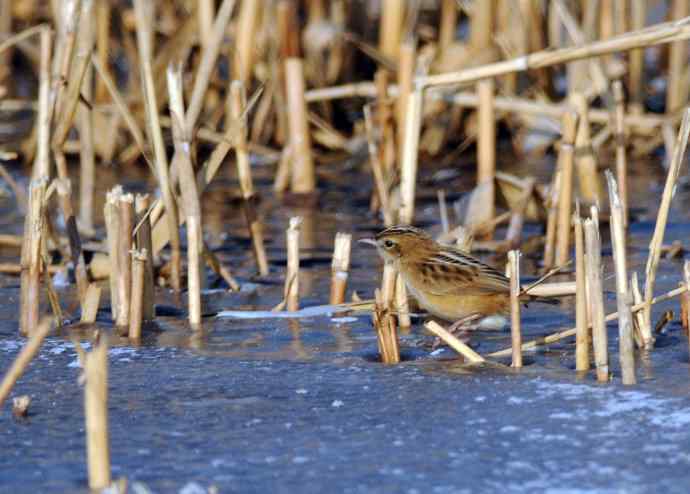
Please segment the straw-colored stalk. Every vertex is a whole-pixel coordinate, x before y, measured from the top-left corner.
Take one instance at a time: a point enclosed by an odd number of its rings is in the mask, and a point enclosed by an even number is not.
[[[98,58],[102,66],[106,66],[110,52],[110,37],[111,15],[112,7],[109,2],[97,1],[95,6],[96,12],[96,53],[93,55]],[[96,82],[96,101],[101,102],[105,100],[108,91],[103,81],[99,79]]]
[[[396,286],[397,272],[393,263],[386,262],[384,264],[381,283],[381,287],[382,303],[387,307],[393,307]]]
[[[393,223],[393,214],[391,210],[389,194],[384,175],[384,171],[380,157],[380,154],[375,139],[370,106],[365,104],[364,108],[365,126],[368,145],[369,161],[371,167],[381,212],[386,226],[391,226]],[[386,144],[384,140],[383,145]]]
[[[90,283],[87,288],[81,305],[81,315],[80,322],[84,324],[92,324],[96,322],[97,314],[99,307],[102,289],[97,283]]]
[[[306,103],[304,99],[305,86],[303,62],[300,58],[292,57],[285,60],[284,64],[290,140],[290,145],[292,150],[291,187],[293,193],[306,194],[314,192],[316,185],[316,177],[311,148],[311,140],[308,123]]]
[[[107,236],[108,258],[110,262],[109,277],[110,284],[111,316],[114,321],[118,318],[120,303],[118,285],[118,281],[120,274],[120,268],[118,252],[120,225],[120,198],[123,193],[122,187],[118,185],[107,193],[106,200],[104,207],[104,216]]]
[[[46,28],[41,31],[40,36],[40,49],[41,57],[39,79],[38,112],[36,120],[37,134],[37,148],[36,157],[32,172],[32,179],[37,179],[43,177],[47,179],[50,177],[50,137],[52,113],[50,80],[51,81],[50,69],[52,44],[51,32]]]
[[[209,45],[212,31],[214,16],[214,0],[199,0],[197,10],[199,33],[199,37],[201,44],[203,50]],[[255,2],[246,2],[245,0],[244,4],[249,3],[257,3]]]
[[[299,310],[299,278],[300,256],[299,250],[300,236],[300,228],[302,221],[302,217],[292,217],[289,221],[289,226],[286,233],[287,253],[287,265],[285,281],[285,298],[287,305],[287,310],[293,312]]]
[[[58,178],[55,183],[59,200],[64,217],[65,227],[69,241],[71,258],[74,267],[76,280],[80,301],[82,301],[89,283],[86,267],[76,220],[73,210],[72,205],[71,183],[69,179],[64,179]]]
[[[397,72],[398,92],[396,103],[396,124],[398,131],[398,145],[399,153],[402,154],[405,143],[405,123],[408,115],[407,110],[412,92],[414,88],[413,81],[415,71],[416,59],[416,40],[412,38],[405,40],[400,47],[398,68]]]
[[[477,161],[477,183],[484,185],[487,189],[483,204],[483,216],[479,218],[472,218],[473,223],[485,221],[495,217],[495,182],[496,160],[496,126],[494,100],[495,83],[492,78],[482,80],[477,83],[477,94],[479,99],[478,116]],[[489,233],[488,238],[493,234]],[[483,10],[480,6],[479,10]]]
[[[334,305],[344,303],[347,285],[351,251],[351,245],[352,235],[344,233],[338,232],[335,238],[334,251],[332,261],[331,287],[330,290],[330,304]]]
[[[522,334],[521,330],[520,297],[521,288],[520,283],[520,271],[519,267],[520,257],[520,252],[516,250],[512,250],[508,252],[508,269],[510,281],[510,298],[511,320],[511,340],[513,352],[512,353],[512,367],[521,368],[523,364],[522,351]]]
[[[51,330],[51,322],[50,318],[45,317],[31,334],[28,340],[10,367],[6,372],[0,384],[0,408],[6,400],[15,384],[22,375],[29,364],[37,354],[44,340]]]
[[[81,6],[83,0],[66,0],[59,4],[53,12],[56,18],[55,23],[57,27],[55,45],[56,50],[52,62],[51,77],[55,91],[54,98],[57,115],[61,115],[63,107],[65,88],[64,81],[75,82],[70,76],[82,9]]]
[[[180,66],[174,67],[170,66],[167,72],[168,89],[171,117],[173,123],[174,159],[179,175],[179,183],[186,223],[187,241],[188,295],[189,319],[190,326],[194,329],[199,329],[201,324],[201,291],[205,284],[202,258],[203,246],[202,217],[197,182],[190,155],[191,145],[191,130],[186,125],[184,104],[183,100],[182,75]]]
[[[457,28],[457,9],[456,0],[441,0],[441,8],[439,34],[439,48],[442,50],[454,42]]]
[[[687,103],[688,99],[688,41],[677,41],[669,45],[669,62],[666,101],[666,110],[669,114],[684,107]],[[671,0],[670,17],[673,20],[680,20],[687,17],[690,13],[690,3],[686,0]]]
[[[522,232],[524,225],[525,216],[527,208],[533,195],[536,181],[533,177],[527,177],[524,181],[524,188],[511,213],[510,221],[506,233],[506,239],[507,248],[511,249],[519,247],[522,241]]]
[[[523,352],[532,350],[538,347],[551,344],[576,335],[576,329],[575,327],[563,330],[523,343],[522,348]],[[684,283],[683,286],[674,289],[656,297],[652,300],[652,304],[661,303],[670,300],[687,292],[688,288]],[[501,357],[510,356],[512,352],[512,348],[508,348],[486,355],[489,357]],[[636,314],[645,308],[645,302],[641,301],[632,306],[633,313]],[[610,322],[618,319],[618,312],[614,312],[605,316],[605,321]]]
[[[615,133],[616,155],[616,178],[618,185],[621,205],[623,212],[623,225],[627,230],[628,222],[628,193],[627,178],[628,174],[627,169],[626,144],[626,132],[624,120],[625,110],[623,87],[622,82],[618,80],[613,82],[612,87],[615,104]]]
[[[41,246],[44,233],[44,200],[46,192],[47,183],[45,179],[31,181],[29,200],[29,208],[25,224],[24,243],[22,248],[21,263],[22,267],[21,290],[20,333],[24,335],[31,335],[38,325],[39,315],[41,260]]]
[[[596,41],[576,46],[554,50],[550,49],[531,53],[527,55],[477,67],[473,67],[454,72],[450,72],[434,75],[418,77],[417,84],[424,87],[475,82],[481,79],[503,75],[513,72],[521,72],[538,69],[583,59],[597,57],[608,54],[684,40],[690,38],[690,24],[687,20],[658,24],[642,30],[625,33],[608,40]]]
[[[165,206],[168,232],[171,246],[171,284],[174,290],[179,291],[180,287],[181,263],[181,256],[177,206],[169,176],[169,169],[167,156],[161,130],[151,61],[152,56],[151,35],[151,19],[154,15],[151,9],[155,6],[145,0],[135,0],[134,4],[137,23],[137,35],[140,67],[142,78],[144,100],[148,132],[153,145],[156,173]]]
[[[569,98],[577,110],[579,115],[579,123],[575,143],[575,158],[577,166],[580,199],[588,205],[595,204],[601,199],[601,186],[597,169],[597,162],[593,152],[592,143],[590,133],[590,124],[588,114],[588,104],[585,96],[581,93],[573,93]]]
[[[563,265],[570,258],[570,239],[573,198],[574,152],[574,142],[576,137],[578,117],[576,111],[565,112],[561,122],[562,134],[558,158],[561,173],[558,197],[558,210],[556,252],[556,265]]]
[[[434,321],[429,321],[425,323],[425,328],[430,332],[441,339],[450,347],[463,357],[468,363],[476,364],[485,362],[485,359],[471,348],[451,333]]]
[[[81,102],[78,108],[78,125],[80,145],[79,205],[79,221],[82,228],[87,231],[93,231],[93,204],[95,185],[95,162],[93,118],[91,106]],[[82,15],[78,42],[80,51],[90,52],[93,48],[94,42],[94,25],[97,21],[85,11]],[[82,97],[90,103],[93,99],[93,70],[87,55],[85,72],[81,88]],[[96,2],[95,8],[100,10],[99,4],[105,2]]]
[[[372,314],[373,324],[377,334],[378,347],[382,362],[385,364],[396,364],[400,362],[399,346],[397,332],[396,322],[391,310],[391,306],[385,302],[380,290],[376,289],[375,294],[375,302],[374,309]]]
[[[560,192],[560,186],[562,174],[560,169],[556,169],[549,190],[549,195],[546,202],[547,210],[547,218],[545,239],[544,246],[543,266],[546,271],[554,266],[557,237],[558,221],[558,208]]]
[[[150,204],[149,194],[137,194],[135,197],[135,210],[137,221],[135,240],[135,244],[138,251],[145,252],[147,257],[144,270],[144,290],[142,316],[144,321],[152,321],[155,317],[155,307],[154,303],[155,295],[155,286],[152,247],[152,242],[150,218],[148,211]]]
[[[636,343],[638,348],[648,350],[653,348],[655,339],[650,327],[645,327],[645,317],[644,310],[634,312],[634,327]],[[635,307],[640,304],[644,304],[644,302],[640,288],[640,284],[638,278],[638,274],[636,271],[632,273],[630,286],[633,297],[634,308]],[[684,292],[681,296],[686,296],[688,292]]]
[[[252,73],[256,39],[256,33],[262,2],[244,0],[241,5],[238,20],[238,29],[235,54],[234,67],[234,78],[241,80],[246,84],[249,84]]]
[[[642,112],[644,108],[644,89],[643,84],[644,62],[644,49],[636,49],[630,51],[629,55],[628,68],[629,79],[628,86],[631,111],[636,112]],[[644,28],[646,22],[647,12],[647,0],[637,0],[630,3],[630,29],[634,31],[638,31]]]
[[[238,132],[235,144],[237,172],[243,199],[243,205],[250,235],[252,240],[253,252],[260,276],[267,276],[269,269],[264,244],[262,223],[258,221],[254,205],[254,190],[247,146],[247,131],[245,111],[246,103],[246,96],[243,82],[233,81],[231,85],[231,114],[234,120],[242,123],[241,128]]]
[[[574,225],[575,245],[576,296],[576,371],[581,372],[587,372],[590,368],[590,335],[587,306],[585,260],[584,236],[582,220],[577,214],[573,218]]]
[[[682,122],[674,148],[674,153],[668,171],[667,177],[658,212],[654,233],[650,242],[649,253],[646,268],[646,275],[644,297],[647,307],[644,314],[645,320],[644,324],[643,335],[651,336],[651,305],[658,266],[660,259],[664,235],[670,209],[671,201],[676,187],[680,169],[688,142],[688,135],[690,131],[690,109],[685,109]]]
[[[473,3],[472,13],[470,25],[470,44],[473,49],[478,51],[486,49],[491,45],[493,36],[493,21],[495,6],[495,2],[487,1],[482,1]]]
[[[690,292],[686,292],[682,297],[681,302],[681,320],[683,328],[690,334]],[[683,270],[683,274],[684,282],[687,286],[690,286],[690,260],[686,260],[684,264]]]
[[[632,295],[629,291],[627,270],[624,216],[622,202],[618,194],[616,180],[608,169],[606,175],[608,185],[610,204],[610,223],[613,253],[616,276],[617,301],[619,332],[619,355],[621,367],[623,384],[635,384],[636,380],[635,375],[633,324],[631,307],[632,303]]]
[[[399,214],[399,221],[404,224],[412,224],[414,217],[416,180],[417,182],[418,150],[421,124],[422,122],[422,106],[423,100],[421,91],[416,89],[408,98],[407,112],[405,124],[404,143],[400,159],[401,165],[401,175],[400,184],[401,204]]]
[[[398,320],[398,324],[400,328],[409,328],[411,325],[407,288],[401,275],[399,272],[396,277],[395,288],[395,308]]]
[[[596,207],[592,206],[593,217],[584,221],[584,228],[586,249],[585,256],[586,273],[590,290],[590,312],[592,316],[592,332],[597,381],[602,382],[608,382],[609,378],[608,351],[608,338],[606,327],[603,295],[601,257],[601,244]]]
[[[132,252],[132,281],[130,310],[129,327],[128,335],[130,340],[137,342],[141,341],[142,329],[142,325],[144,318],[146,265],[148,256],[147,251],[145,249]]]
[[[381,3],[381,18],[379,30],[379,49],[383,55],[393,60],[398,60],[402,37],[403,25],[405,13],[405,0],[383,0]]]
[[[576,282],[568,281],[567,282],[563,282],[541,283],[533,287],[523,288],[523,292],[535,297],[543,297],[547,298],[552,297],[570,296],[576,294]]]
[[[95,345],[92,351],[86,354],[83,362],[85,382],[84,398],[89,486],[92,490],[99,490],[108,487],[111,481],[110,464],[110,452],[108,426],[108,346],[105,337],[101,337],[99,342]]]
[[[388,89],[389,71],[381,69],[375,73],[374,80],[374,84],[376,103],[376,119],[381,135],[380,139],[381,143],[379,152],[380,161],[384,169],[388,175],[395,165],[396,145],[393,123],[393,101],[390,97]]]
[[[131,264],[131,258],[132,240],[134,224],[134,198],[132,194],[128,193],[122,195],[119,199],[119,218],[117,248],[118,268],[117,277],[118,309],[116,321],[116,325],[122,330],[126,330],[129,325],[130,301],[130,293],[132,281]]]

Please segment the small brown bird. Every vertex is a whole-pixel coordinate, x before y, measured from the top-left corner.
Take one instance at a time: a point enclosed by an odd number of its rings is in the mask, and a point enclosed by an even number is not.
[[[425,231],[409,226],[395,226],[386,229],[377,234],[375,238],[361,240],[376,246],[381,257],[387,262],[392,262],[402,276],[411,295],[416,299],[420,306],[436,317],[449,321],[455,321],[454,328],[460,329],[459,323],[497,314],[505,314],[509,312],[510,291],[510,281],[503,273],[456,248],[436,242]]]

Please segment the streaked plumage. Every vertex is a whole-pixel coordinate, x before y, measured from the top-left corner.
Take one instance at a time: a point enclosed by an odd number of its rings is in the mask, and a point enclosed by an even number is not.
[[[388,262],[392,262],[401,274],[411,295],[418,301],[419,305],[433,315],[449,321],[456,321],[474,314],[485,316],[508,312],[510,292],[509,280],[503,273],[454,247],[437,243],[423,230],[408,226],[394,226],[380,232],[371,243],[375,243],[380,255]]]

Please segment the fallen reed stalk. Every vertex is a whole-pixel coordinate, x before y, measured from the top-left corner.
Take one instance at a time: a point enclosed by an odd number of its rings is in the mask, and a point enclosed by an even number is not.
[[[578,115],[572,111],[564,114],[562,119],[561,128],[562,137],[558,156],[559,168],[561,172],[558,194],[558,209],[556,250],[556,265],[565,264],[570,257],[570,235],[572,227],[571,223],[572,219],[574,157],[574,146],[577,130]]]
[[[335,237],[334,250],[331,268],[331,283],[329,303],[333,305],[344,303],[348,277],[348,272],[350,263],[351,245],[352,235],[344,233],[338,232]]]
[[[644,312],[644,322],[643,335],[651,336],[651,304],[656,278],[656,274],[661,254],[661,249],[673,194],[676,188],[680,169],[688,142],[688,138],[690,131],[690,109],[685,109],[682,121],[675,145],[672,159],[668,171],[667,177],[658,212],[654,233],[650,242],[649,255],[646,266],[646,275],[644,297],[647,307]]]
[[[247,127],[245,111],[246,103],[246,96],[244,86],[240,81],[233,81],[231,85],[231,114],[234,120],[241,123],[241,127],[237,134],[235,145],[237,172],[243,199],[243,206],[250,235],[252,240],[253,252],[260,276],[267,276],[269,269],[264,244],[262,223],[258,220],[255,208],[255,196],[247,146]]]
[[[433,334],[438,337],[459,354],[469,363],[476,364],[485,362],[485,359],[451,333],[434,321],[429,321],[425,323],[425,328]]]
[[[623,207],[619,195],[616,181],[610,171],[606,169],[610,203],[610,223],[614,262],[616,274],[616,287],[619,333],[619,356],[621,367],[623,384],[630,385],[636,383],[635,372],[633,326],[631,306],[632,306],[632,296],[630,292],[627,271],[624,214]]]
[[[111,481],[110,466],[110,452],[108,426],[108,347],[106,339],[103,335],[92,350],[86,354],[83,363],[85,383],[84,398],[89,486],[92,490],[103,489],[109,486]]]
[[[300,234],[300,228],[302,221],[302,217],[292,217],[289,221],[289,226],[286,232],[287,256],[287,266],[285,280],[284,296],[287,306],[287,310],[293,312],[299,310],[299,278],[300,256],[299,252]]]
[[[520,296],[521,292],[519,263],[520,261],[520,252],[512,249],[508,254],[508,269],[510,281],[510,299],[511,321],[512,367],[521,368],[523,364],[521,345],[522,346],[521,318],[520,311]]]
[[[51,322],[50,318],[44,317],[30,336],[28,340],[19,353],[8,370],[6,372],[0,384],[0,408],[4,403],[15,384],[22,375],[29,364],[38,353],[44,340],[51,330]]]
[[[685,18],[680,20],[666,23],[660,23],[638,31],[633,31],[605,40],[591,42],[583,45],[553,50],[545,50],[499,62],[452,72],[418,77],[416,81],[419,87],[424,88],[432,86],[467,83],[474,82],[481,79],[503,75],[514,72],[524,72],[559,64],[563,64],[577,60],[597,57],[608,54],[683,40],[690,38],[690,18]]]
[[[574,225],[575,247],[576,292],[576,371],[581,372],[587,372],[590,368],[590,336],[587,305],[585,259],[584,232],[581,218],[577,213],[573,218]]]

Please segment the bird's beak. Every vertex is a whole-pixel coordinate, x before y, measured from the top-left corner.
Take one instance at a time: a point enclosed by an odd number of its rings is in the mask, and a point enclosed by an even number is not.
[[[377,242],[373,239],[369,238],[365,238],[363,239],[359,239],[358,242],[361,243],[372,245],[376,247],[378,246]]]

